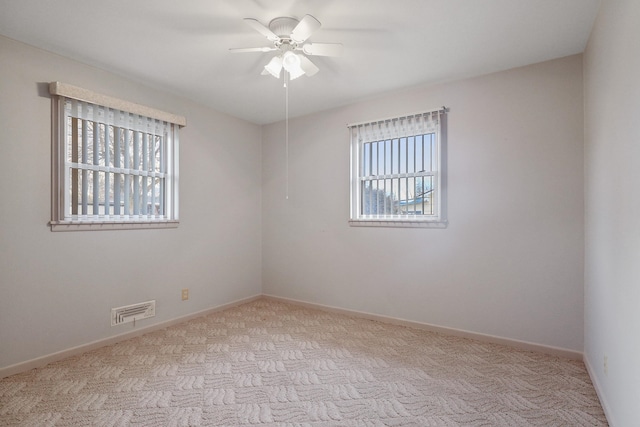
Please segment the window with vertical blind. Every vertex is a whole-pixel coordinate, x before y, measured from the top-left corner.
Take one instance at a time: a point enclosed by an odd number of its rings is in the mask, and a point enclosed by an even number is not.
[[[392,118],[348,125],[351,138],[351,225],[390,226],[445,227],[447,223],[445,218],[444,169],[444,148],[442,126],[446,111],[444,107],[440,109]]]
[[[53,231],[95,229],[154,228],[176,227],[178,223],[178,188],[179,130],[187,121],[179,116],[98,94],[66,84],[55,82],[50,84],[50,92],[54,97],[53,172],[52,197],[53,201],[51,226]]]

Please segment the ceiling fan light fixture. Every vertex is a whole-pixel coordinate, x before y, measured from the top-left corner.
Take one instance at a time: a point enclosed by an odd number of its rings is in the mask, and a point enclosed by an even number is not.
[[[283,58],[280,56],[276,56],[271,59],[271,60],[264,68],[267,72],[273,76],[273,77],[278,78],[280,77],[280,74],[283,67]]]
[[[290,80],[292,80],[296,79],[301,76],[305,74],[305,72],[300,68],[295,68],[294,70],[288,71]]]
[[[305,74],[305,72],[301,66],[301,60],[299,56],[292,51],[286,51],[283,55],[282,59],[282,63],[284,68],[289,74],[289,78],[292,80],[297,78]]]
[[[286,51],[283,56],[282,63],[285,69],[290,73],[295,72],[293,71],[301,70],[300,65],[300,59],[294,52],[290,51]]]

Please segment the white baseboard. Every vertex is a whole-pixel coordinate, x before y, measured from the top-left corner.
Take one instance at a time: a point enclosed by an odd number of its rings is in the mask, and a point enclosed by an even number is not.
[[[614,420],[612,414],[613,414],[606,399],[598,378],[587,354],[585,352],[583,359],[585,365],[590,378],[600,402],[608,422],[609,426],[615,426],[617,425]]]
[[[537,352],[570,359],[582,361],[583,357],[582,352],[561,348],[501,337],[452,328],[445,327],[419,322],[353,310],[313,303],[267,294],[263,294],[264,298],[275,300],[321,310],[334,312],[381,322],[416,328],[449,335],[473,339],[480,341],[504,345],[524,350]]]
[[[263,296],[259,294],[254,296],[237,300],[208,309],[203,310],[176,318],[144,327],[138,328],[136,330],[120,334],[88,343],[40,357],[8,366],[0,369],[0,379],[12,375],[34,369],[65,358],[80,354],[105,346],[110,345],[154,331],[163,329],[173,325],[216,312],[224,310],[256,300]]]

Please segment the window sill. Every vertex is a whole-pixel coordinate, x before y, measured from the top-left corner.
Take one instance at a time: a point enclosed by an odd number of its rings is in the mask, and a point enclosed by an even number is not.
[[[51,231],[59,232],[72,231],[88,231],[121,230],[144,229],[156,229],[177,228],[180,222],[176,221],[153,221],[143,222],[109,221],[97,222],[99,221],[89,222],[53,221],[48,224],[51,226]]]
[[[403,228],[430,228],[443,229],[448,227],[448,221],[444,220],[402,220],[396,219],[388,220],[378,219],[380,220],[366,219],[352,219],[348,221],[350,226],[367,227],[380,227]]]

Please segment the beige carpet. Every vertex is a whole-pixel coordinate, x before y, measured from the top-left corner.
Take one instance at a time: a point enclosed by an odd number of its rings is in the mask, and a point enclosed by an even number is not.
[[[584,365],[578,362],[511,348],[299,307],[263,299],[71,358],[0,381],[0,426],[198,426],[202,425],[323,426],[605,426],[607,422]]]

